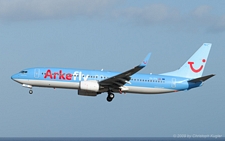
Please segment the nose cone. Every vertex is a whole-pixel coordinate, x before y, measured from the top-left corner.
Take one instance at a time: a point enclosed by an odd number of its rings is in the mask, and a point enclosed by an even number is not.
[[[15,82],[22,83],[20,81],[21,75],[18,73],[13,75],[12,74],[11,79],[14,80]]]
[[[18,74],[15,74],[11,76],[11,79],[15,81],[16,78],[18,78]]]
[[[14,80],[15,76],[13,75],[12,74],[11,79]]]

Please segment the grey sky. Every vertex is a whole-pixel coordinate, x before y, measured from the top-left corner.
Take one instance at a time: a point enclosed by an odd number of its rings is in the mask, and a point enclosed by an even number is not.
[[[224,63],[225,16],[224,1],[177,1],[151,1],[147,0],[137,1],[133,0],[127,1],[85,0],[69,0],[65,1],[55,0],[38,1],[34,0],[0,0],[0,38],[1,44],[0,49],[1,79],[0,86],[1,92],[0,101],[0,137],[30,136],[41,137],[55,137],[59,136],[82,137],[104,136],[109,137],[143,137],[166,136],[171,137],[175,134],[219,134],[225,136],[224,127],[225,127],[224,98],[223,85],[225,68]],[[148,52],[152,52],[152,56],[148,65],[141,73],[162,73],[171,71],[180,67],[205,41],[213,44],[204,73],[204,75],[215,73],[215,77],[207,81],[203,87],[185,92],[159,95],[137,95],[131,94],[121,95],[117,94],[111,104],[106,101],[106,93],[93,98],[78,96],[76,90],[34,88],[34,95],[29,95],[27,89],[11,80],[10,76],[25,68],[34,67],[62,67],[92,69],[98,70],[102,69],[122,72],[135,66],[145,57]]]

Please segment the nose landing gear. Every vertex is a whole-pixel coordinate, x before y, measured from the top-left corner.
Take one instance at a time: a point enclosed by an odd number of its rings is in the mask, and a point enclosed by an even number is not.
[[[32,94],[33,92],[33,90],[29,90],[29,94]]]

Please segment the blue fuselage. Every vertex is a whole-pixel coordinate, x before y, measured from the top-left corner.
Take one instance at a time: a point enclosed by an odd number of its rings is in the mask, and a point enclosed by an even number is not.
[[[119,74],[119,72],[104,71],[90,70],[77,69],[55,68],[30,68],[22,71],[12,76],[12,79],[22,84],[25,84],[33,86],[42,87],[65,88],[75,89],[79,89],[79,81],[87,81],[94,80],[98,82],[111,77]],[[173,92],[187,90],[201,85],[201,83],[197,83],[191,84],[187,81],[190,79],[179,77],[162,75],[148,74],[141,74],[137,73],[132,75],[130,81],[123,85],[129,89],[124,92],[139,93],[146,93],[148,94]],[[146,88],[151,88],[148,90],[141,91]],[[133,89],[135,88],[139,89],[136,91]]]

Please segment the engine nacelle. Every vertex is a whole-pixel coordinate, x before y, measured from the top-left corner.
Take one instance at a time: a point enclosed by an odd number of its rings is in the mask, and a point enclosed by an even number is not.
[[[79,85],[80,90],[90,91],[94,92],[98,92],[99,90],[99,83],[96,81],[81,81]]]

